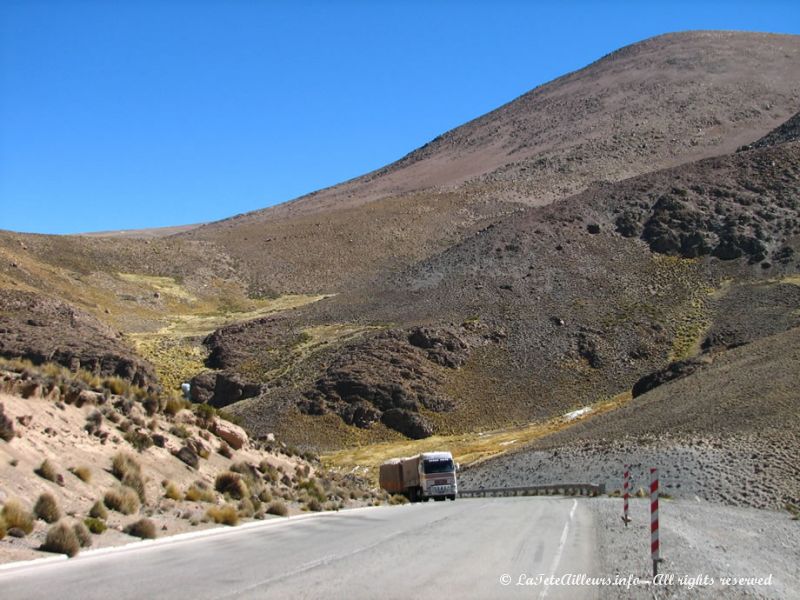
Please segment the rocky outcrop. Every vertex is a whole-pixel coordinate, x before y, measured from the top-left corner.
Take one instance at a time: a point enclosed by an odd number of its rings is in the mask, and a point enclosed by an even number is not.
[[[262,390],[262,385],[248,382],[238,373],[226,371],[219,372],[204,372],[194,377],[191,381],[190,393],[192,401],[198,403],[206,403],[217,408],[221,408],[244,399],[258,396]]]
[[[3,312],[0,316],[0,357],[29,359],[35,364],[55,362],[74,370],[83,369],[101,376],[118,376],[144,388],[157,388],[157,382],[153,366],[137,356],[118,334],[90,315],[65,302],[30,292],[10,290],[0,290],[0,303],[3,307]]]
[[[663,369],[645,376],[638,380],[634,385],[632,391],[632,396],[635,398],[649,391],[666,383],[689,376],[703,366],[711,363],[711,358],[707,356],[702,356],[695,358],[673,362]]]
[[[466,339],[467,334],[452,327],[415,327],[407,330],[391,330],[348,347],[339,354],[315,383],[313,388],[305,393],[299,407],[304,413],[317,415],[334,412],[350,425],[367,428],[378,422],[416,440],[433,434],[433,427],[419,412],[421,408],[436,412],[453,410],[453,401],[441,392],[442,379],[441,368],[456,369],[463,365],[469,356],[470,346]]]
[[[248,435],[244,429],[230,422],[220,419],[214,419],[209,430],[227,443],[233,450],[240,450],[248,441]]]

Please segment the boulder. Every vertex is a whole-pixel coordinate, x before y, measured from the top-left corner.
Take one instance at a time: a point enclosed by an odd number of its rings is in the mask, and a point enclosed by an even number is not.
[[[710,357],[704,356],[697,358],[693,358],[681,361],[677,361],[670,364],[665,368],[645,376],[638,380],[634,385],[632,391],[632,396],[635,398],[655,388],[668,382],[686,377],[692,374],[700,367],[711,362]]]
[[[400,409],[390,409],[382,414],[381,421],[388,427],[395,430],[412,439],[422,439],[433,435],[433,429],[426,419],[417,413]]]
[[[215,418],[209,430],[227,443],[232,448],[238,450],[242,448],[248,441],[248,436],[244,429],[228,421],[217,418]]]
[[[219,372],[207,372],[199,374],[192,379],[190,386],[191,400],[196,403],[207,403],[217,408],[221,408],[244,399],[258,396],[262,390],[260,384],[248,382],[238,373],[223,371]]]
[[[197,469],[199,462],[199,458],[196,452],[187,446],[182,446],[178,451],[174,452],[174,455],[183,462],[192,468]]]

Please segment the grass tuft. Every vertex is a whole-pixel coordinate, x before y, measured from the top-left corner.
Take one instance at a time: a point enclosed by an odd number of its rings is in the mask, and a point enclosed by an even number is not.
[[[92,545],[92,540],[90,532],[85,523],[78,521],[73,526],[73,530],[81,548],[88,547]]]
[[[86,483],[90,483],[92,474],[90,468],[86,466],[78,466],[70,469],[71,472],[82,481]]]
[[[84,523],[90,532],[94,534],[102,534],[107,528],[106,523],[102,519],[91,517],[87,517],[89,518],[84,519]]]
[[[36,517],[43,520],[48,523],[56,523],[61,517],[61,512],[55,497],[50,492],[45,492],[40,495],[34,507],[34,513]]]
[[[94,504],[91,508],[88,515],[92,518],[105,520],[108,516],[108,511],[106,507],[102,502],[98,500]]]
[[[275,500],[269,504],[266,512],[269,514],[281,516],[288,516],[288,507],[284,502],[279,500]]]
[[[35,470],[36,474],[45,479],[54,482],[56,482],[58,478],[58,472],[56,467],[49,459],[45,459],[41,464],[39,468]]]
[[[234,499],[240,500],[248,495],[248,489],[243,477],[238,473],[230,471],[219,473],[215,480],[215,489],[221,493],[227,494]]]
[[[227,504],[221,507],[215,506],[211,507],[206,511],[206,516],[211,519],[216,523],[231,526],[237,525],[239,521],[239,514],[237,508],[231,504]]]
[[[6,525],[7,529],[17,528],[28,534],[32,532],[34,525],[34,519],[33,514],[29,511],[17,500],[11,499],[4,504],[1,515]]]
[[[124,530],[126,534],[144,539],[154,539],[157,537],[155,524],[149,519],[143,518],[127,526]]]
[[[130,515],[139,510],[140,502],[137,492],[129,487],[125,486],[118,486],[107,491],[104,497],[104,504],[110,509],[126,515]]]
[[[79,553],[80,547],[80,543],[73,528],[61,521],[53,526],[48,530],[44,544],[39,549],[49,552],[65,554],[70,557],[74,557]]]

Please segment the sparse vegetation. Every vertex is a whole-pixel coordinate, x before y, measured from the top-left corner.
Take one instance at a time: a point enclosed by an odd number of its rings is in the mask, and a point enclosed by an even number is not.
[[[62,522],[52,525],[47,533],[45,541],[41,548],[44,551],[65,554],[70,557],[76,556],[80,550],[80,542],[73,528]]]
[[[284,502],[279,500],[275,500],[269,504],[266,512],[269,514],[281,516],[288,516],[288,508]]]
[[[243,477],[238,473],[227,471],[217,475],[215,479],[215,488],[218,492],[229,495],[232,499],[240,500],[248,495],[248,489]]]
[[[36,517],[43,520],[48,523],[54,523],[61,518],[61,512],[56,499],[51,493],[45,492],[40,495],[33,509]]]
[[[108,516],[108,511],[106,507],[102,502],[98,500],[94,503],[89,512],[89,517],[93,518],[106,520]]]
[[[127,526],[124,530],[126,534],[144,539],[154,539],[157,537],[155,524],[149,519],[143,518]]]
[[[165,497],[177,501],[184,499],[177,485],[173,481],[168,481],[164,487],[165,489]]]
[[[4,504],[1,516],[6,525],[7,529],[18,528],[26,534],[30,534],[33,530],[34,524],[34,518],[32,513],[28,510],[17,500],[11,499]]]
[[[84,521],[84,523],[90,532],[94,534],[101,534],[107,529],[107,525],[102,519],[94,517],[87,517]]]
[[[211,507],[206,511],[206,516],[214,521],[215,523],[233,526],[237,525],[239,521],[239,514],[237,508],[231,504],[227,504],[221,507],[215,506]]]
[[[216,502],[217,497],[214,491],[208,488],[208,486],[203,482],[196,482],[187,489],[184,499],[191,502],[204,502],[209,503]]]
[[[87,526],[84,522],[78,521],[73,526],[73,530],[75,534],[81,548],[88,547],[92,545],[92,540],[91,536],[90,531]]]
[[[118,486],[107,491],[104,497],[104,503],[106,507],[126,515],[132,514],[139,510],[140,502],[137,492],[129,487],[125,486]]]
[[[86,483],[90,483],[92,474],[90,468],[86,466],[78,466],[70,469],[71,472],[82,481]]]
[[[56,482],[58,478],[58,471],[56,467],[53,462],[46,458],[41,464],[39,468],[35,471],[37,475],[52,482]]]
[[[151,437],[147,432],[136,429],[137,430],[130,430],[125,434],[124,439],[134,447],[137,451],[141,452],[153,446],[153,441]]]

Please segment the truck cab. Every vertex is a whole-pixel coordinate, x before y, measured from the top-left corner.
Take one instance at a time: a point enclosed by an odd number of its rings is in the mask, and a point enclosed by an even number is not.
[[[457,493],[457,481],[456,474],[457,466],[450,452],[429,452],[420,454],[419,469],[420,499],[426,501],[430,498],[437,500],[442,500],[446,499],[455,500]]]

